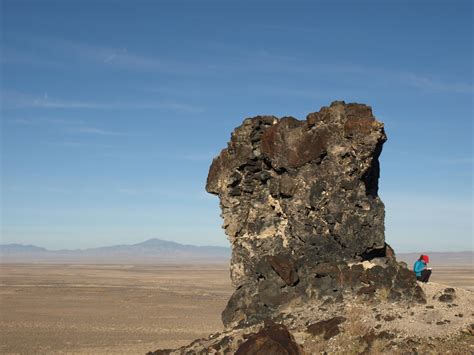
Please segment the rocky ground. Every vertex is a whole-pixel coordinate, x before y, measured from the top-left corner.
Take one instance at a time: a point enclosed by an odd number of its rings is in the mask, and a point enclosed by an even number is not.
[[[427,298],[426,304],[399,302],[390,302],[385,294],[362,295],[346,298],[341,302],[337,299],[328,297],[296,307],[289,306],[276,322],[268,321],[248,327],[234,329],[210,335],[207,339],[199,339],[187,346],[173,350],[159,350],[148,354],[152,355],[175,354],[347,354],[378,354],[382,353],[405,354],[472,354],[474,350],[474,293],[469,290],[450,287],[436,283],[420,284]]]

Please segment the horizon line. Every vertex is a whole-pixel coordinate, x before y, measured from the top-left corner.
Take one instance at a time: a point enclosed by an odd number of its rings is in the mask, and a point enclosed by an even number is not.
[[[231,251],[231,246],[213,245],[206,245],[186,244],[170,240],[163,239],[159,238],[150,238],[139,242],[127,244],[114,244],[98,246],[94,247],[76,248],[70,249],[66,248],[58,249],[49,249],[45,247],[33,244],[14,243],[10,243],[6,244],[1,242],[0,247],[12,245],[28,246],[42,248],[47,250],[45,251],[68,251],[81,250],[94,249],[106,247],[125,246],[130,246],[139,244],[147,242],[147,241],[156,240],[173,243],[184,246],[201,247],[214,247],[230,249]],[[456,253],[469,252],[474,253],[474,249],[467,249],[451,251],[438,251],[434,250],[428,251],[405,251],[397,252],[394,248],[395,255],[400,254],[404,254],[419,253],[423,254],[434,253]]]

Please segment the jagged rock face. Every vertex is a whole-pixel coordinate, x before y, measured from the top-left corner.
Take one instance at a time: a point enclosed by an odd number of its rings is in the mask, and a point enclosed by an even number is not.
[[[386,138],[383,124],[375,119],[369,106],[335,102],[317,112],[309,114],[304,122],[291,117],[259,116],[247,119],[233,133],[228,145],[213,162],[209,172],[206,190],[220,197],[224,227],[232,246],[231,277],[236,290],[223,314],[225,326],[245,325],[276,316],[283,307],[313,297],[332,296],[343,297],[344,292],[357,292],[368,295],[383,287],[394,300],[405,297],[423,299],[422,292],[416,286],[414,275],[395,261],[393,252],[384,242],[384,206],[378,195],[379,157]]]

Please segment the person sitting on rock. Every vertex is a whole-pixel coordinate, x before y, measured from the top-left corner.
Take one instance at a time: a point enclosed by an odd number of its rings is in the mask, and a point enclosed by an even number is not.
[[[431,269],[426,266],[429,262],[429,257],[426,255],[421,255],[419,259],[415,262],[414,267],[414,271],[416,275],[417,280],[426,283],[428,282],[431,275]]]

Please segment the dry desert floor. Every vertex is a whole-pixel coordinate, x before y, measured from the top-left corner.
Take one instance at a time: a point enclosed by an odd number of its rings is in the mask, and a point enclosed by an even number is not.
[[[141,354],[160,348],[175,348],[188,343],[195,339],[221,330],[220,314],[232,292],[227,265],[190,265],[184,266],[168,265],[81,265],[59,264],[0,264],[0,354],[63,354],[67,353],[98,354],[110,353],[119,354]],[[451,267],[447,266],[435,268],[432,281],[458,287],[474,289],[474,278],[471,265]]]

